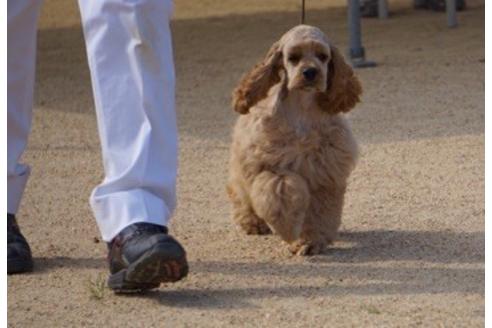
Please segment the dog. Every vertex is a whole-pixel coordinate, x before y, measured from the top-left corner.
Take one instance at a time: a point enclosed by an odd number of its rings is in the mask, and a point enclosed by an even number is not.
[[[321,253],[335,238],[340,224],[348,177],[354,168],[358,157],[358,147],[344,113],[350,111],[360,100],[362,88],[351,67],[319,28],[306,25],[300,25],[291,29],[272,45],[265,58],[243,77],[234,91],[232,104],[235,111],[241,114],[234,127],[230,155],[230,168],[227,192],[232,203],[234,219],[247,234],[267,234],[273,232],[279,235],[292,253],[300,255],[312,255]]]

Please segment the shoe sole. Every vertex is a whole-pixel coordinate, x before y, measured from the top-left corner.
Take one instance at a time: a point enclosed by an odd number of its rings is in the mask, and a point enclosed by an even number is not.
[[[108,286],[116,293],[136,293],[151,289],[158,288],[161,283],[178,281],[184,278],[188,273],[188,266],[184,252],[180,252],[171,256],[168,248],[162,247],[157,246],[145,253],[136,261],[130,264],[127,268],[109,276],[108,281]]]
[[[7,268],[7,274],[14,274],[30,272],[33,270],[33,264],[32,260],[28,260],[22,259],[23,260],[15,259],[8,259]]]

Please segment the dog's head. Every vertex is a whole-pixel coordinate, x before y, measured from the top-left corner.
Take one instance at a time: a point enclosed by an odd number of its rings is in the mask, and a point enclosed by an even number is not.
[[[314,93],[321,109],[331,114],[350,111],[359,100],[362,89],[359,81],[336,47],[330,44],[322,31],[314,26],[300,25],[295,27],[282,36],[280,40],[274,43],[263,60],[259,63],[247,74],[243,77],[238,87],[233,92],[233,106],[236,111],[242,114],[248,113],[250,108],[267,96],[269,89],[274,85],[280,82],[284,83],[284,88],[289,92],[295,90]]]
[[[327,87],[327,80],[331,56],[331,48],[324,35],[319,29],[312,27],[303,25],[295,28],[290,31],[283,36],[280,41],[282,45],[282,65],[287,77],[287,89],[292,90],[297,89],[307,91],[325,92]]]

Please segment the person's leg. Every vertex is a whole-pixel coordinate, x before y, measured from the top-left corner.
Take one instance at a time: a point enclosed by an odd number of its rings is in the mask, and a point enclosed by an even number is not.
[[[8,128],[7,180],[8,186],[7,212],[13,214],[17,212],[30,171],[29,166],[18,163],[24,151],[31,127],[35,65],[36,43],[36,29],[40,5],[40,1],[28,0],[8,0],[8,7],[8,80],[8,95],[7,102],[8,120],[7,124]]]
[[[107,0],[93,1],[79,0],[95,101],[105,174],[105,180],[95,188],[91,196],[91,205],[103,238],[107,242],[113,245],[130,238],[132,234],[141,234],[144,229],[148,234],[164,232],[176,202],[175,190],[177,167],[177,133],[175,109],[175,83],[171,36],[169,23],[173,8],[172,1],[160,0]],[[147,269],[128,267],[125,277],[117,276],[118,268],[124,268],[124,264],[112,266],[109,284],[115,289],[145,289],[154,287],[167,278],[156,270],[157,277],[136,277]],[[186,274],[184,250],[176,246],[178,270],[173,280],[179,279]],[[145,261],[140,257],[141,251],[134,259],[125,261],[131,263]],[[110,256],[117,257],[120,251],[111,246]],[[131,246],[146,249],[153,246],[149,244],[145,246]],[[154,260],[162,255],[156,254]],[[151,279],[153,284],[147,284]]]
[[[137,0],[133,1],[113,0],[90,1],[80,0],[80,5],[95,101],[105,174],[105,180],[95,188],[91,196],[91,205],[104,240],[110,242],[124,227],[137,222],[148,222],[165,226],[175,205],[175,190],[177,163],[177,133],[174,100],[175,82],[169,22],[172,9],[172,1],[160,0]]]
[[[26,146],[28,137],[31,127],[35,65],[36,41],[36,30],[41,0],[8,0],[8,45],[7,64],[8,68],[7,123],[7,213],[7,223],[8,273],[18,273],[32,270],[32,262],[30,249],[18,226],[15,218],[30,171],[29,167],[19,162]]]

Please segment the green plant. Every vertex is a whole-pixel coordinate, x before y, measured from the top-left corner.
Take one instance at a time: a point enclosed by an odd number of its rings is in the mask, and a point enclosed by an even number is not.
[[[100,300],[104,298],[105,292],[107,288],[106,281],[103,275],[98,275],[98,276],[92,279],[90,279],[88,285],[91,297],[92,298],[98,300]]]

